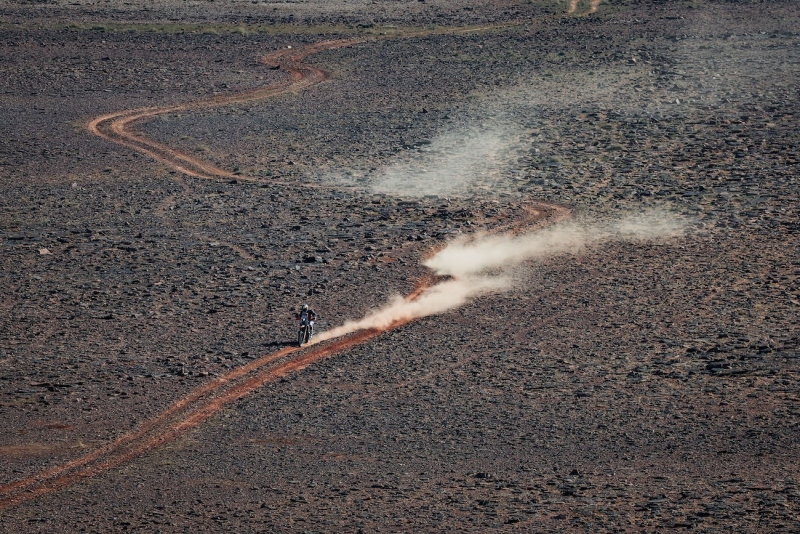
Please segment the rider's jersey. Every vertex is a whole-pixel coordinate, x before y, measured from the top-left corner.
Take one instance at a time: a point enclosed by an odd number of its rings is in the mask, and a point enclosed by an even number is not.
[[[302,311],[298,314],[298,318],[302,324],[305,324],[316,319],[316,315],[313,310],[309,309],[309,310]]]

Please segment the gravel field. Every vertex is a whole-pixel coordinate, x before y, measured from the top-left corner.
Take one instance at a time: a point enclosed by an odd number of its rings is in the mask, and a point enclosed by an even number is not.
[[[0,422],[0,532],[550,532],[652,532],[795,532],[800,530],[800,388],[800,172],[800,5],[792,1],[503,1],[299,2],[136,0],[124,2],[0,0]],[[531,258],[513,270],[513,289],[486,293],[446,312],[393,326],[383,333],[294,350],[294,310],[305,301],[319,312],[321,333],[438,281],[422,263],[457,237],[542,230],[564,220],[612,220],[643,211],[685,223],[683,235],[652,240],[615,240],[566,254]],[[262,63],[267,54],[339,39],[350,44],[312,54],[301,61],[328,74],[323,82],[256,101],[164,113],[132,123],[131,132],[231,173],[216,180],[186,174],[144,153],[90,134],[86,124],[102,114],[223,97],[292,81],[292,68]]]

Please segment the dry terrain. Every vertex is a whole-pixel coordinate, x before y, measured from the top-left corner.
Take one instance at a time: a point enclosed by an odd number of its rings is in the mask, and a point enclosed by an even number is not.
[[[792,0],[614,0],[344,1],[0,0],[0,528],[0,532],[666,532],[800,532],[800,148],[800,4]],[[533,233],[573,221],[611,220],[646,211],[685,224],[681,234],[649,240],[611,240],[568,253],[532,256],[513,270],[513,288],[482,294],[440,313],[297,348],[293,312],[306,301],[320,314],[318,333],[363,316],[401,294],[411,303],[440,281],[422,263],[459,236]]]

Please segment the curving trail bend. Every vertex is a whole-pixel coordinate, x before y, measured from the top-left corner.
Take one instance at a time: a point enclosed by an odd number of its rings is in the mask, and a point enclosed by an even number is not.
[[[323,51],[347,46],[363,42],[363,40],[333,40],[319,43],[300,49],[283,49],[262,58],[261,62],[287,71],[290,75],[288,80],[242,93],[221,95],[176,105],[144,108],[116,112],[99,116],[88,123],[87,127],[90,132],[104,139],[140,152],[180,172],[193,177],[209,179],[232,178],[239,180],[255,180],[250,177],[235,175],[209,162],[206,162],[158,142],[132,130],[135,124],[163,114],[257,101],[306,88],[326,80],[329,74],[301,61],[308,56]]]
[[[239,93],[221,95],[180,104],[134,109],[105,114],[90,121],[87,125],[88,130],[99,137],[142,153],[186,175],[206,179],[233,179],[257,182],[256,178],[233,173],[149,138],[133,129],[136,124],[160,115],[182,111],[211,108],[256,101],[303,89],[322,82],[328,78],[327,72],[301,62],[309,56],[323,51],[364,43],[370,38],[356,39],[342,39],[325,41],[298,49],[286,48],[268,55],[260,60],[264,64],[287,71],[290,75],[288,80],[264,87]],[[421,37],[438,33],[464,34],[521,25],[531,21],[500,23],[490,25],[442,30],[423,30],[404,34],[404,38]],[[298,186],[292,183],[270,180],[272,184]]]
[[[280,50],[262,58],[261,62],[274,68],[281,68],[289,73],[289,79],[272,85],[239,93],[218,95],[181,104],[133,109],[106,114],[95,118],[87,124],[87,129],[99,137],[142,153],[184,174],[198,178],[211,179],[233,179],[256,182],[256,178],[232,173],[213,164],[194,157],[161,143],[133,130],[136,124],[157,116],[175,112],[209,108],[256,101],[303,89],[322,82],[328,78],[327,72],[301,62],[309,56],[327,50],[350,46],[377,39],[369,38],[329,40],[298,49],[289,48]],[[436,34],[462,34],[499,29],[531,23],[533,21],[518,21],[471,27],[444,29],[421,30],[407,33],[400,37],[406,38],[421,37]],[[297,186],[299,184],[269,180],[273,184]]]
[[[28,478],[0,486],[0,509],[9,507],[70,485],[84,478],[91,477],[171,441],[199,424],[228,404],[248,394],[264,384],[331,354],[370,339],[381,332],[365,331],[304,351],[298,359],[287,358],[302,349],[289,347],[261,357],[200,386],[159,414],[118,438],[80,457]],[[285,70],[290,73],[289,80],[238,94],[221,95],[182,104],[126,110],[99,116],[88,123],[87,130],[102,138],[145,154],[182,173],[199,178],[214,179],[235,177],[232,173],[158,142],[132,130],[135,124],[162,114],[255,101],[302,89],[324,81],[328,76],[326,72],[301,62],[313,53],[363,42],[358,40],[334,40],[319,43],[300,49],[282,49],[263,58],[262,63]],[[419,294],[425,287],[421,284],[414,294]],[[237,174],[236,179],[253,180]]]
[[[85,478],[92,477],[172,441],[199,425],[228,405],[249,394],[269,382],[301,369],[317,361],[372,339],[386,331],[400,327],[414,319],[402,319],[383,329],[362,330],[336,339],[303,348],[289,347],[262,356],[201,385],[157,415],[116,439],[84,455],[30,477],[0,486],[0,509],[8,508],[71,485]],[[131,130],[135,123],[166,113],[254,101],[305,88],[325,80],[328,76],[323,70],[301,63],[302,59],[317,52],[363,42],[354,40],[325,41],[299,50],[285,49],[264,57],[263,63],[284,69],[290,73],[290,78],[284,82],[234,95],[224,95],[177,105],[136,109],[103,115],[88,123],[89,130],[100,137],[143,153],[187,175],[209,179],[230,178],[234,175],[210,163],[197,159]],[[539,203],[527,208],[522,220],[512,223],[511,230],[528,229],[570,216],[569,209],[554,205]],[[432,277],[420,281],[406,299],[413,302],[434,282]],[[236,179],[254,180],[237,174]]]

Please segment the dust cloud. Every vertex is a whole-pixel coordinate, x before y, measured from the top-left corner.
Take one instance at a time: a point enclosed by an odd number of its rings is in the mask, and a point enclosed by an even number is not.
[[[484,125],[436,136],[431,142],[418,143],[410,150],[407,158],[402,158],[371,179],[372,192],[404,196],[423,196],[427,195],[452,196],[483,188],[488,188],[499,179],[503,171],[517,159],[517,153],[522,145],[521,131],[512,125]]]
[[[345,335],[359,330],[370,329],[382,330],[415,319],[445,312],[460,306],[480,295],[507,291],[515,287],[515,272],[527,261],[563,254],[578,254],[587,248],[620,241],[646,241],[681,236],[689,222],[674,214],[655,210],[604,221],[596,220],[571,221],[526,234],[516,235],[510,234],[476,235],[455,240],[423,263],[438,275],[451,277],[426,289],[415,298],[394,297],[387,305],[371,312],[361,319],[352,321],[322,333],[315,339],[315,343]]]

